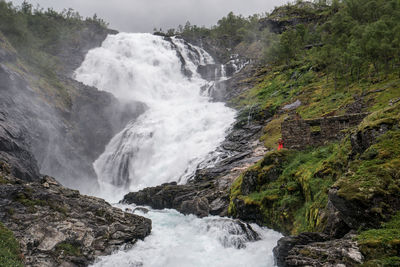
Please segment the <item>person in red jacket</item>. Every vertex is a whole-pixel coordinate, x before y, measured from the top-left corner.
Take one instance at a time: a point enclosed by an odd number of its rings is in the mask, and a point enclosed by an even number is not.
[[[283,149],[283,145],[284,143],[282,139],[280,138],[278,141],[278,151],[282,149]]]

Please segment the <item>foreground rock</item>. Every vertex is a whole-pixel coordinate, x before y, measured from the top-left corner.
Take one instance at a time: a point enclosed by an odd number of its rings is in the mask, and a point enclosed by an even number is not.
[[[357,244],[353,239],[355,235],[349,234],[340,239],[329,240],[329,237],[323,234],[317,233],[303,233],[297,236],[290,236],[279,239],[277,247],[274,248],[274,254],[275,254],[278,266],[355,266],[361,264],[363,261],[363,257]]]
[[[46,176],[39,182],[28,183],[11,175],[7,165],[1,162],[0,171],[0,220],[8,228],[13,231],[21,246],[21,251],[26,266],[88,266],[97,256],[109,254],[120,247],[133,245],[137,240],[145,238],[151,232],[151,220],[124,212],[112,206],[103,200],[98,198],[80,195],[78,191],[69,189],[62,186],[53,178]]]

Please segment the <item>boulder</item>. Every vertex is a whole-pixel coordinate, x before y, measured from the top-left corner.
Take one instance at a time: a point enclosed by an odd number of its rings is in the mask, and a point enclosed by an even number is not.
[[[274,249],[274,253],[278,266],[284,267],[295,266],[337,266],[357,266],[363,263],[364,259],[356,242],[353,240],[355,236],[354,234],[349,234],[340,239],[329,240],[328,236],[318,233],[303,233],[297,236],[290,236],[282,238],[278,242],[278,246]]]

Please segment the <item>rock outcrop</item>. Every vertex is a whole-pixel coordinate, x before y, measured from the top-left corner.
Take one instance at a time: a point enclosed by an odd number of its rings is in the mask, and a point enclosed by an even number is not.
[[[102,199],[80,195],[78,191],[65,188],[53,178],[46,176],[39,181],[27,182],[14,177],[11,173],[7,164],[1,162],[0,169],[0,219],[5,226],[13,231],[21,246],[21,251],[25,265],[41,267],[48,266],[85,266],[94,261],[95,257],[102,255],[106,255],[123,246],[131,247],[138,239],[143,239],[151,232],[151,220],[125,212],[113,207]]]
[[[274,248],[274,254],[275,254],[278,266],[288,267],[291,266],[324,266],[328,267],[332,266],[357,266],[363,262],[363,257],[357,244],[353,239],[355,235],[349,234],[340,239],[329,240],[328,236],[318,233],[303,233],[297,236],[290,236],[279,239],[277,247]]]
[[[260,20],[259,25],[260,30],[267,28],[272,32],[278,34],[282,33],[288,29],[300,24],[316,24],[324,20],[325,16],[322,12],[325,7],[313,3],[311,2],[305,1],[303,2],[299,2],[293,5],[290,4],[276,8],[269,16],[265,18]]]

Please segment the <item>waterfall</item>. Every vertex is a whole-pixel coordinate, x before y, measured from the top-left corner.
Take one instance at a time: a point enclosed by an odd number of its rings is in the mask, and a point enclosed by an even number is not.
[[[176,38],[165,39],[149,34],[120,33],[120,34],[108,36],[100,47],[89,52],[80,68],[75,71],[75,79],[84,83],[112,93],[122,101],[136,100],[145,103],[149,109],[136,120],[130,123],[110,141],[102,155],[95,161],[94,166],[101,188],[104,192],[109,188],[111,192],[105,192],[102,196],[110,200],[119,200],[124,192],[136,190],[173,181],[185,182],[195,170],[198,164],[223,141],[227,131],[234,121],[235,112],[221,103],[210,102],[208,95],[203,95],[201,89],[207,82],[197,74],[197,65],[214,63],[212,57],[205,51]],[[118,188],[124,191],[119,194],[115,193]]]
[[[147,105],[147,110],[136,120],[131,122],[109,142],[102,155],[93,163],[100,186],[100,191],[91,193],[113,202],[119,201],[126,192],[173,181],[185,182],[194,172],[198,166],[213,164],[218,157],[217,147],[222,142],[234,120],[235,112],[223,104],[211,101],[204,88],[210,87],[210,83],[202,79],[197,70],[199,65],[215,64],[211,56],[201,48],[188,44],[184,40],[175,38],[164,38],[147,34],[134,34],[122,33],[107,37],[102,46],[89,52],[80,68],[75,71],[76,80],[114,94],[121,102],[139,101]],[[152,234],[142,241],[138,241],[131,249],[122,248],[111,255],[97,258],[95,267],[128,266],[254,266],[273,266],[274,262],[272,250],[281,234],[254,224],[249,225],[227,218],[214,217],[198,218],[192,215],[186,216],[173,210],[155,211],[151,210],[146,214],[138,213],[151,219],[153,223]],[[227,70],[221,65],[221,80],[225,80]],[[114,205],[119,208],[133,210],[136,206]]]

